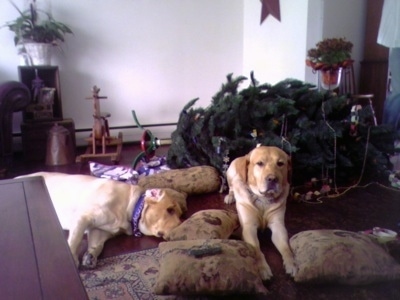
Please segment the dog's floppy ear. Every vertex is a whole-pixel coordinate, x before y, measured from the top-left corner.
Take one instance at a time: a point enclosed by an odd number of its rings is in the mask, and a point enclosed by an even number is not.
[[[289,184],[292,184],[292,162],[291,157],[292,156],[288,155],[287,164],[287,180]]]
[[[152,200],[157,202],[161,199],[162,191],[161,189],[154,188],[152,189],[147,189],[145,192],[145,196],[148,200],[148,198],[152,199]]]
[[[179,207],[181,211],[181,213],[185,213],[187,210],[187,202],[186,204],[187,193],[168,188],[161,189],[155,188],[150,189],[146,190],[145,194],[146,198],[146,201],[151,204],[152,202],[154,203],[159,202],[164,195],[166,195],[170,198],[174,200],[175,202]]]
[[[243,181],[243,182],[247,182],[248,169],[250,154],[248,154],[246,155],[238,158],[236,164],[236,172]]]
[[[174,198],[177,204],[180,208],[182,213],[183,214],[187,212],[187,204],[186,200],[187,198],[187,194],[186,192],[178,191],[173,189],[169,189],[169,188],[165,190],[167,194]]]

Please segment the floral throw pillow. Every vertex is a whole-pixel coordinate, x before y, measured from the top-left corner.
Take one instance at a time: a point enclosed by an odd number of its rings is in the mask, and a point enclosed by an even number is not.
[[[351,285],[360,285],[387,280],[400,279],[400,265],[383,249],[381,245],[367,235],[343,230],[310,230],[301,232],[293,236],[290,240],[290,245],[294,253],[296,262],[299,268],[298,272],[294,278],[295,282],[319,283],[337,283]]]
[[[266,294],[267,290],[264,286],[258,272],[255,255],[255,251],[253,247],[246,243],[238,240],[203,239],[201,240],[194,240],[163,242],[159,243],[159,249],[161,256],[159,273],[154,288],[154,293],[158,295],[209,295]]]
[[[167,240],[182,240],[205,239],[228,239],[231,235],[240,226],[237,213],[221,209],[209,209],[196,212],[176,228],[172,230],[170,234],[167,238]]]

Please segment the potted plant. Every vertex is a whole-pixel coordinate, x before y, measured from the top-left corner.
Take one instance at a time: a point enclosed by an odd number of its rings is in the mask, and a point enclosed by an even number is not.
[[[344,38],[327,38],[317,43],[316,47],[308,50],[307,55],[306,64],[311,67],[315,71],[320,71],[321,75],[321,83],[323,88],[331,90],[337,88],[340,82],[340,80],[342,69],[352,64],[351,53],[353,47],[352,43]]]
[[[19,13],[19,17],[12,21],[7,22],[3,27],[7,27],[15,34],[14,39],[14,44],[17,46],[22,46],[24,52],[25,50],[33,65],[50,65],[50,50],[51,46],[60,46],[60,42],[64,42],[64,36],[67,34],[73,34],[72,30],[65,24],[57,21],[47,12],[37,9],[35,0],[33,0],[28,9],[24,11],[20,10],[13,1],[9,1]],[[39,55],[44,53],[44,58]]]

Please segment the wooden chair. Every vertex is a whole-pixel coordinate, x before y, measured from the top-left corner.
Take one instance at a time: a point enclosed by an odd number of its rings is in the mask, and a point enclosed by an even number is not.
[[[371,111],[372,117],[371,124],[377,126],[377,121],[374,108],[373,107],[373,100],[374,94],[358,94],[358,91],[356,85],[354,71],[354,67],[352,63],[342,70],[342,75],[340,84],[338,89],[338,93],[342,95],[348,95],[353,105],[365,106],[368,105]]]

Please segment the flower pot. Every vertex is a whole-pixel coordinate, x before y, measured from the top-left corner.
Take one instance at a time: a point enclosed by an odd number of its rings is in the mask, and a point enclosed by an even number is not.
[[[320,79],[321,87],[326,90],[333,90],[337,88],[340,84],[341,76],[342,72],[342,68],[338,68],[336,69],[331,69],[319,70],[320,74]]]
[[[34,66],[47,65],[51,65],[51,61],[52,47],[54,47],[50,44],[44,43],[25,43],[24,45],[26,52],[26,54],[25,54],[28,58],[29,63]]]

